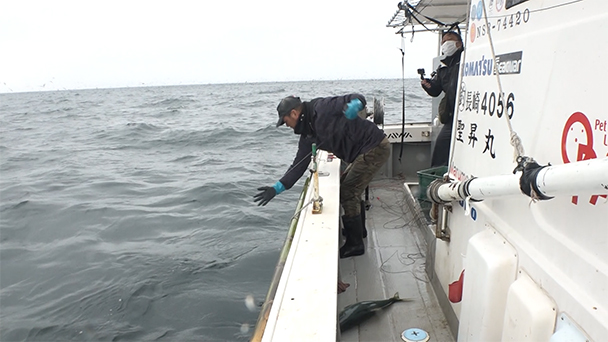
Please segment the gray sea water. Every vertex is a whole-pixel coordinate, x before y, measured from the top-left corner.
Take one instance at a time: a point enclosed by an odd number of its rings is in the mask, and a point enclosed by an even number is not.
[[[402,80],[351,80],[343,81],[201,85],[0,94],[0,341],[111,341],[134,340],[186,341],[248,341],[270,282],[304,178],[294,188],[279,195],[265,207],[255,206],[252,199],[257,187],[274,184],[289,166],[296,152],[297,136],[287,127],[276,128],[276,106],[282,97],[294,94],[306,99],[358,92],[370,99],[384,97],[386,123],[400,123],[402,112]],[[405,80],[407,121],[430,121],[430,99],[420,88],[418,79]],[[246,306],[247,296],[253,296],[256,307]]]

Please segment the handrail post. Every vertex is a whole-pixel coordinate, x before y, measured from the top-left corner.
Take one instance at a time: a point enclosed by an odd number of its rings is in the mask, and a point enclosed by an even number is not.
[[[313,187],[314,191],[313,194],[313,199],[312,214],[318,214],[322,213],[322,199],[319,193],[319,180],[317,160],[317,147],[314,142],[312,145],[312,157],[311,155],[312,163],[312,169],[311,169],[313,181]]]

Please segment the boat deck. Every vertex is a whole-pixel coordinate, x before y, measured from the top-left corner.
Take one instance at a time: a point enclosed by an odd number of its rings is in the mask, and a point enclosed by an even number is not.
[[[369,187],[370,208],[366,213],[366,226],[369,234],[366,240],[366,251],[365,255],[339,260],[339,271],[341,280],[351,286],[343,293],[338,295],[338,313],[346,306],[360,301],[385,299],[391,297],[398,291],[400,298],[410,298],[412,302],[397,302],[356,327],[342,333],[338,340],[343,341],[402,341],[401,336],[403,331],[412,328],[422,329],[428,333],[431,341],[455,341],[425,271],[426,243],[420,228],[426,226],[426,220],[419,210],[410,210],[411,203],[414,198],[408,186],[398,179],[383,178],[374,180]]]

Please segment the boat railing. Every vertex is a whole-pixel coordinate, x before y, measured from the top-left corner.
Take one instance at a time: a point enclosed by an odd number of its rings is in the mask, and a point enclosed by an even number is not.
[[[268,319],[269,314],[272,307],[273,300],[277,290],[281,275],[283,271],[288,254],[292,244],[293,239],[298,223],[300,213],[304,205],[304,201],[310,183],[311,177],[306,179],[306,180],[298,201],[296,207],[295,214],[292,216],[287,234],[282,248],[280,254],[270,286],[259,314],[251,341],[253,342],[257,342],[261,341]]]
[[[339,216],[340,212],[339,193],[340,160],[324,151],[319,151],[317,161],[317,178],[319,183],[320,195],[323,199],[323,210],[319,213],[314,212],[315,191],[311,185],[316,173],[311,173],[304,186],[288,231],[270,287],[258,318],[251,341],[290,341],[335,340],[337,333],[337,294],[339,231]],[[310,306],[311,302],[318,303]]]

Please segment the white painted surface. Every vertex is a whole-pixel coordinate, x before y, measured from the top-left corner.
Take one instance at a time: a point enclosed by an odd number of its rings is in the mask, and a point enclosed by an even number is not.
[[[524,271],[520,270],[516,281],[510,286],[507,299],[507,303],[503,326],[502,342],[511,341],[522,342],[531,341],[548,341],[554,330],[557,313],[557,309],[555,304],[537,284],[533,282],[530,278]]]
[[[597,70],[589,82],[581,82],[580,70],[587,66],[602,65],[608,57],[608,36],[597,32],[608,32],[608,0],[566,1],[525,1],[507,10],[504,1],[485,1],[492,40],[491,46],[485,20],[478,10],[479,2],[473,1],[469,13],[480,14],[480,18],[471,18],[464,36],[469,73],[462,76],[460,99],[454,124],[450,173],[456,180],[511,175],[516,165],[506,116],[513,113],[510,124],[521,140],[527,156],[534,158],[540,165],[560,165],[582,160],[607,158],[608,152],[608,116],[602,96],[597,96],[597,91],[608,76],[608,69]],[[456,280],[465,267],[465,294],[462,303],[451,305],[461,320],[461,331],[471,331],[476,340],[501,340],[503,331],[490,338],[479,335],[487,326],[477,325],[478,331],[473,331],[470,324],[478,324],[464,310],[475,305],[489,309],[482,292],[467,298],[472,255],[467,252],[469,240],[491,226],[517,251],[519,269],[525,270],[529,276],[557,305],[558,315],[567,314],[573,324],[592,341],[603,341],[608,335],[608,195],[606,188],[593,191],[578,189],[575,181],[568,194],[561,194],[548,201],[534,202],[524,195],[500,196],[471,204],[472,211],[466,212],[458,201],[452,202],[452,211],[448,219],[451,242],[437,242],[435,265],[437,276],[446,292],[449,283]],[[501,61],[516,61],[521,67],[519,73],[485,74],[474,71],[485,61],[492,60],[492,48]],[[504,306],[491,308],[486,314],[505,315]],[[540,188],[548,191],[554,189],[544,182]]]
[[[499,234],[493,229],[489,228],[477,234],[470,239],[467,251],[463,293],[458,336],[458,341],[499,341],[501,337],[507,294],[511,283],[515,280],[517,268],[517,257],[515,249]]]
[[[383,129],[388,139],[392,143],[401,143],[401,137],[403,134],[403,142],[416,142],[431,141],[431,127],[429,123],[406,123],[404,129],[401,124],[390,124],[384,125]]]
[[[549,341],[552,342],[589,342],[590,340],[581,330],[566,314],[561,314],[557,320],[555,332],[551,337]]]
[[[339,185],[340,159],[327,162],[327,152],[320,151],[319,171],[323,174],[329,173],[329,175],[319,177],[320,195],[323,199],[323,209],[321,214],[312,214],[312,205],[307,206],[302,212],[294,238],[269,316],[268,323],[261,341],[335,341],[337,332],[337,298],[339,223],[340,206],[339,201]],[[312,197],[313,186],[310,186],[305,200],[306,204]]]

